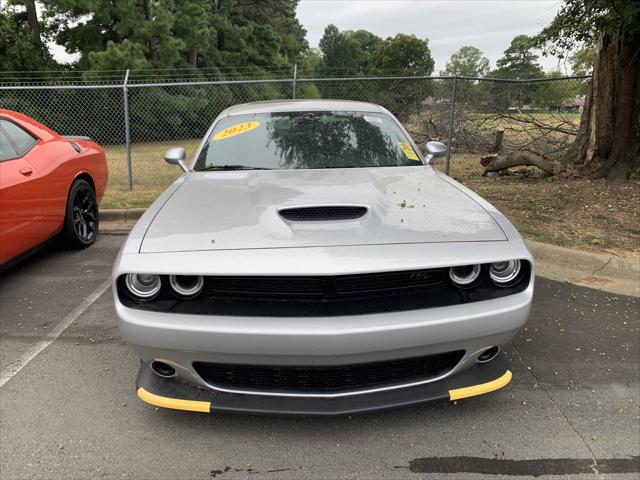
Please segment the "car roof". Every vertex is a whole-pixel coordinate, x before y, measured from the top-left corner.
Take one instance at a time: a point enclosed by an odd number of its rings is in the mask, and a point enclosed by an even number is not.
[[[21,127],[42,140],[48,141],[48,140],[59,137],[59,134],[45,125],[28,116],[18,112],[5,109],[0,109],[0,117],[5,118],[17,124]]]
[[[386,110],[380,106],[372,103],[343,100],[309,100],[301,99],[299,100],[282,100],[257,102],[241,104],[230,107],[220,114],[222,116],[226,115],[228,116],[261,113],[284,112],[315,111],[350,111],[386,113]]]

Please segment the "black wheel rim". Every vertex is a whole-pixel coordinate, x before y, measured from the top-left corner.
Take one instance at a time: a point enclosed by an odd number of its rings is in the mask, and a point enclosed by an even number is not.
[[[97,205],[92,191],[87,185],[82,185],[76,190],[73,201],[73,222],[75,231],[78,238],[84,242],[89,242],[95,239],[97,227]]]

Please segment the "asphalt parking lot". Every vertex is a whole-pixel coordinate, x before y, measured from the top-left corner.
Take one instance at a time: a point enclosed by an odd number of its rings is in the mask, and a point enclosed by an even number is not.
[[[269,478],[479,478],[488,473],[499,478],[529,478],[554,474],[567,478],[637,478],[640,470],[640,300],[538,278],[531,321],[505,350],[515,377],[510,385],[498,392],[454,403],[440,402],[412,408],[351,417],[322,419],[203,414],[156,409],[137,400],[133,386],[139,362],[119,336],[108,283],[112,262],[124,236],[102,235],[93,247],[84,251],[64,251],[51,246],[0,277],[0,475],[1,479],[44,478]]]

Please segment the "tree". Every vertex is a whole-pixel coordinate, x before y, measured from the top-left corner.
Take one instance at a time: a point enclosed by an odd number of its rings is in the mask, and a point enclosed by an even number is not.
[[[524,79],[542,78],[544,75],[544,71],[538,63],[538,55],[534,52],[535,46],[533,39],[525,35],[518,35],[512,39],[510,46],[504,52],[504,56],[499,59],[496,63],[497,68],[494,73],[497,78]]]
[[[319,44],[322,55],[322,63],[319,74],[326,76],[361,76],[367,74],[389,76],[429,76],[433,71],[434,63],[427,40],[422,40],[412,35],[399,34],[382,40],[371,32],[363,30],[341,32],[333,25],[328,25]],[[401,117],[405,115],[429,94],[430,87],[423,81],[397,83],[386,80],[385,81],[364,83],[358,82],[322,82],[317,85],[323,97],[344,98],[355,100],[377,101]]]
[[[318,50],[309,48],[305,51],[298,65],[297,72],[299,77],[306,77],[308,78],[320,75],[323,67],[323,60]],[[296,87],[296,98],[321,98],[321,94],[319,89],[315,84],[307,82],[299,82]]]
[[[202,63],[200,61],[205,53],[207,43],[215,38],[216,31],[212,24],[211,11],[209,4],[206,0],[181,0],[180,7],[176,9],[175,20],[173,30],[175,35],[183,41],[187,62],[190,66],[197,67]]]
[[[321,73],[326,76],[355,76],[363,74],[371,69],[373,62],[373,55],[377,46],[382,40],[370,32],[364,30],[340,32],[335,25],[330,25],[325,28],[323,36],[318,44],[322,55],[323,62]]]
[[[464,46],[456,52],[452,54],[446,65],[445,70],[440,73],[446,76],[485,77],[490,68],[490,62],[477,47],[470,46]],[[456,102],[463,104],[476,103],[480,97],[479,93],[482,88],[476,81],[466,80],[458,80],[456,83]],[[448,83],[441,86],[446,89],[450,88]],[[440,94],[443,96],[449,93],[444,91]]]
[[[339,31],[335,25],[330,25],[325,28],[323,36],[319,43],[319,48],[322,55],[322,62],[318,69],[320,75],[326,77],[355,77],[373,73],[373,57],[377,47],[382,40],[370,32],[364,30],[352,31]],[[326,98],[345,98],[353,100],[364,100],[370,97],[370,91],[361,82],[319,82],[317,87],[322,96]]]
[[[0,3],[0,71],[35,71],[53,69],[57,69],[58,66],[43,43],[41,37],[41,28],[34,2],[29,0],[21,1],[15,0],[3,6]]]
[[[418,77],[432,75],[434,63],[428,44],[428,40],[422,40],[413,35],[398,34],[382,41],[376,48],[373,59],[373,63],[376,70],[380,75],[414,76]],[[403,80],[398,82],[381,81],[377,86],[373,100],[387,108],[403,121],[407,120],[424,102],[431,95],[434,85],[421,79],[415,80]]]
[[[572,54],[569,58],[573,75],[580,76],[590,76],[594,68],[596,57],[596,51],[594,46],[588,46],[578,50]],[[590,78],[576,80],[577,87],[575,92],[577,96],[581,97],[585,96],[591,82],[590,83]]]
[[[590,75],[595,64],[596,58],[596,52],[595,48],[590,46],[580,49],[571,55],[570,60],[573,75],[582,76]]]
[[[298,64],[298,75],[301,76],[314,77],[320,74],[323,67],[323,58],[318,49],[309,48],[304,52]]]
[[[475,47],[471,46],[463,46],[458,51],[451,55],[449,62],[447,62],[445,69],[442,74],[450,76],[484,77],[488,72],[490,68],[490,61],[484,56],[482,51]]]
[[[381,42],[375,50],[373,61],[375,68],[380,72],[393,72],[394,74],[406,76],[428,76],[432,74],[434,66],[434,62],[428,44],[428,40],[421,40],[414,35],[398,34],[394,37],[390,37]]]
[[[572,102],[578,94],[579,84],[575,82],[562,81],[563,74],[559,71],[551,71],[544,76],[549,79],[559,79],[556,81],[551,81],[540,84],[535,98],[533,103],[535,107],[546,109],[554,111],[561,110],[571,107]]]
[[[636,0],[567,0],[550,25],[539,34],[537,40],[550,54],[596,44],[596,55],[591,84],[586,96],[585,107],[582,113],[579,132],[573,145],[563,160],[564,165],[571,165],[583,175],[608,178],[615,181],[623,181],[634,170],[640,168],[640,3]]]
[[[496,63],[497,68],[487,76],[502,79],[518,79],[523,80],[544,78],[545,74],[538,62],[538,57],[533,39],[525,35],[518,35],[512,39],[509,47],[504,51],[504,55]],[[489,92],[493,104],[502,110],[512,107],[522,109],[533,105],[538,97],[542,85],[534,83],[515,84],[511,85],[507,84],[496,83],[483,86],[485,90]]]
[[[381,43],[382,39],[369,31],[360,29],[362,30],[353,31],[346,34],[357,43],[360,51],[359,64],[359,68],[366,73],[371,71],[373,67],[374,55],[378,47]]]
[[[35,3],[35,0],[9,0],[8,5],[23,7],[25,11],[18,16],[25,20],[31,35],[32,42],[36,45],[42,45],[41,30],[42,30]]]
[[[92,51],[87,53],[89,62],[93,70],[102,71],[109,71],[126,69],[137,70],[142,70],[152,68],[152,62],[147,58],[145,48],[141,43],[128,41],[121,43],[116,43],[109,40],[104,51]],[[87,74],[89,80],[91,75]]]
[[[217,2],[208,2],[213,4],[213,26],[216,30],[216,41],[212,43],[211,56],[212,64],[228,67],[242,67],[291,66],[301,59],[302,54],[308,47],[305,37],[305,31],[296,18],[297,0],[262,0],[258,2],[249,2],[237,0],[217,0]]]
[[[297,0],[262,0],[256,3],[237,0],[113,0],[106,2],[91,0],[47,0],[45,6],[51,36],[70,53],[81,53],[77,66],[80,70],[141,68],[168,69],[190,67],[206,67],[213,71],[217,69],[229,73],[236,69],[246,74],[251,66],[253,75],[265,72],[265,67],[278,66],[292,66],[308,47],[304,30],[296,18]]]
[[[78,67],[83,70],[96,69],[124,69],[143,64],[145,59],[149,66],[157,68],[173,68],[185,43],[171,35],[175,17],[171,11],[169,0],[143,0],[136,2],[119,1],[97,2],[86,0],[48,0],[46,13],[50,20],[50,27],[56,42],[64,46],[68,53],[81,53]],[[123,58],[132,59],[130,64],[118,63]]]

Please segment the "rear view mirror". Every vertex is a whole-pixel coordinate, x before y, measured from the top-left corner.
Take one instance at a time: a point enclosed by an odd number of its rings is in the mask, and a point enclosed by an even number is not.
[[[426,158],[429,163],[433,158],[441,157],[446,155],[448,149],[446,145],[440,142],[436,141],[430,141],[426,143],[425,147],[427,155]]]
[[[190,170],[186,163],[186,152],[184,148],[180,147],[176,147],[167,150],[164,155],[164,158],[166,162],[172,165],[179,165],[185,173]]]

